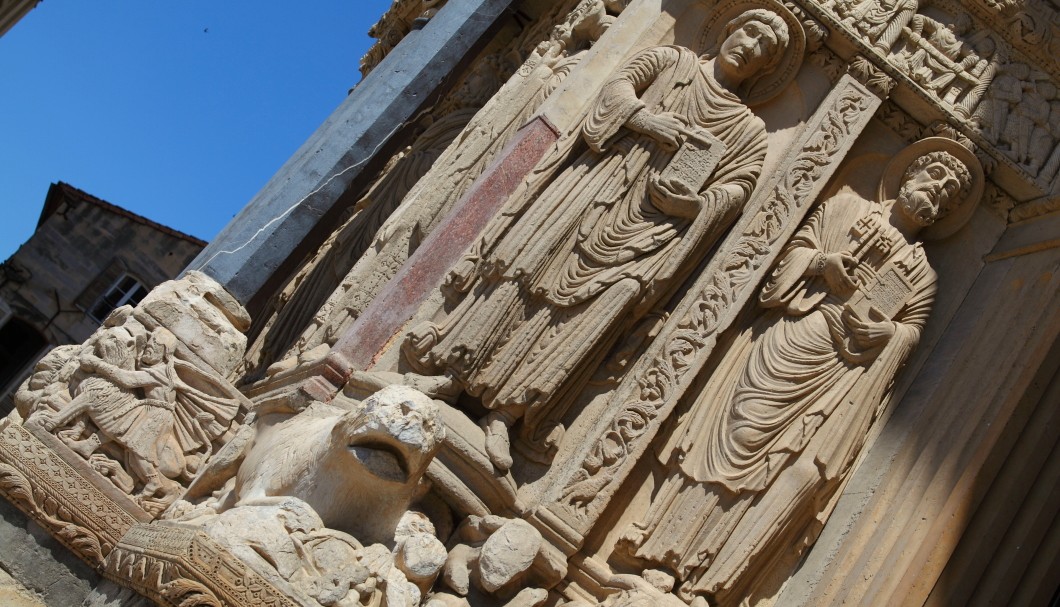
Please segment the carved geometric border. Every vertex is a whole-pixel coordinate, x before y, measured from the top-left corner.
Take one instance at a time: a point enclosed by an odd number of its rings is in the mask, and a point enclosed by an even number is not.
[[[97,569],[102,567],[105,559],[122,536],[147,514],[121,507],[94,483],[25,427],[4,418],[0,423],[0,494],[18,507],[81,558]]]
[[[107,558],[105,572],[108,577],[160,602],[175,607],[213,607],[238,606],[301,607],[300,603],[291,598],[222,546],[195,528],[157,522],[136,525],[125,535]]]

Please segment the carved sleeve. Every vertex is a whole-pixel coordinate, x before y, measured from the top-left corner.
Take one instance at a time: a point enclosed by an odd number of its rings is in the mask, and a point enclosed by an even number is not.
[[[663,70],[677,62],[679,54],[675,47],[654,47],[641,52],[632,59],[620,70],[619,74],[604,86],[583,126],[583,136],[592,149],[598,152],[605,150],[614,140],[627,120],[646,105],[638,97],[655,79]]]
[[[132,371],[119,368],[96,357],[92,357],[95,373],[126,389],[150,387],[156,386],[157,382],[148,373],[141,371]]]
[[[937,275],[923,257],[920,263],[914,264],[912,280],[916,287],[905,307],[894,319],[896,334],[892,339],[901,339],[907,343],[910,351],[916,346],[932,309],[937,289]]]
[[[807,221],[792,238],[783,251],[768,281],[762,289],[760,296],[760,303],[764,308],[787,307],[790,314],[805,314],[827,294],[823,288],[811,289],[811,283],[824,282],[814,277],[813,266],[816,257],[825,252],[822,243],[822,225],[829,202],[825,202],[818,207]]]

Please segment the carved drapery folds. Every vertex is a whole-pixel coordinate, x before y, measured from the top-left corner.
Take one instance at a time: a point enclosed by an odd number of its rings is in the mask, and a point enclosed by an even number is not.
[[[736,602],[752,593],[754,572],[784,552],[811,544],[828,514],[823,508],[853,462],[899,368],[917,344],[935,297],[937,277],[916,237],[948,236],[965,222],[983,190],[982,172],[972,153],[951,140],[936,138],[922,141],[896,156],[881,185],[879,201],[866,200],[847,190],[822,203],[788,245],[760,293],[759,302],[766,311],[731,341],[712,378],[660,456],[675,470],[658,493],[647,521],[626,536],[634,556],[672,568],[682,581],[682,596],[709,595],[718,605]]]
[[[448,281],[463,300],[442,324],[428,323],[413,329],[404,348],[416,369],[427,374],[450,373],[491,412],[483,421],[489,455],[500,471],[512,466],[509,429],[524,417],[523,434],[545,451],[556,446],[565,399],[579,390],[619,334],[665,299],[738,213],[754,188],[765,154],[765,128],[737,95],[738,91],[759,101],[778,92],[799,67],[804,42],[798,21],[786,9],[778,6],[736,12],[709,33],[715,36],[705,60],[683,47],[654,47],[641,52],[624,65],[594,102],[580,132],[587,149],[575,144],[571,161],[551,180],[539,185],[531,205],[514,217],[504,213],[489,230],[498,241],[484,244]]]
[[[146,512],[157,514],[174,501],[206,461],[226,440],[233,422],[247,410],[250,402],[224,379],[241,352],[242,336],[229,318],[246,328],[241,307],[218,287],[199,274],[185,279],[185,301],[166,300],[166,288],[160,289],[134,309],[127,306],[115,310],[83,346],[57,348],[43,358],[15,398],[25,423],[53,434],[100,475],[110,479],[116,489],[132,497]],[[210,330],[219,342],[207,350],[178,349],[179,340],[167,323],[178,332]],[[191,315],[192,320],[174,318],[174,314]]]
[[[674,407],[676,398],[688,385],[715,341],[718,330],[733,314],[745,292],[753,287],[756,274],[769,263],[771,251],[781,244],[786,225],[812,202],[812,197],[822,186],[822,180],[832,171],[866,122],[865,113],[880,102],[847,75],[823,106],[820,117],[801,149],[797,150],[788,173],[774,184],[757,214],[746,225],[736,244],[714,261],[717,271],[705,273],[694,288],[694,299],[680,309],[681,315],[653,349],[651,362],[641,364],[616,395],[616,406],[606,416],[606,427],[581,456],[581,466],[564,481],[556,509],[564,519],[577,521],[576,528],[585,528],[599,515],[616,489],[613,479],[632,466],[637,451],[642,453],[662,418]]]
[[[99,330],[82,345],[57,347],[41,359],[15,396],[17,410],[5,421],[0,446],[0,491],[92,565],[100,569],[122,536],[136,523],[149,521],[176,500],[209,458],[233,436],[250,404],[226,379],[242,358],[249,319],[243,309],[222,287],[204,275],[192,272],[182,279],[161,284],[135,308],[125,306],[114,311]]]
[[[383,285],[411,255],[444,214],[469,191],[476,179],[552,92],[564,81],[595,41],[609,28],[626,4],[619,0],[582,0],[567,11],[572,2],[561,3],[541,22],[475,62],[458,87],[421,119],[422,131],[413,143],[390,159],[377,181],[351,208],[350,217],[339,227],[274,300],[275,317],[267,321],[264,334],[248,354],[249,366],[285,359],[270,370],[273,374],[310,358],[323,345],[331,345],[352,324]],[[488,116],[473,118],[519,67],[517,73],[488,107]],[[415,186],[429,171],[430,186]],[[391,217],[402,204],[407,211]]]
[[[104,575],[163,604],[379,607],[735,605],[773,599],[820,534],[860,478],[898,399],[937,344],[973,278],[993,258],[978,250],[1023,213],[1018,205],[1055,208],[1055,198],[1040,193],[1060,171],[1055,70],[1025,38],[1053,44],[1037,3],[977,1],[962,9],[950,0],[835,0],[828,2],[709,0],[519,3],[498,25],[499,35],[459,72],[454,88],[401,137],[402,148],[358,195],[349,217],[291,278],[249,350],[245,339],[250,319],[221,286],[196,272],[157,289],[137,307],[118,309],[86,343],[53,349],[16,394],[17,413],[0,422],[0,492]],[[379,302],[396,305],[377,342],[357,339]],[[426,17],[444,2],[398,2],[390,19]],[[943,242],[969,221],[983,192],[1000,213],[978,213],[968,233]],[[1039,254],[1054,244],[1014,239],[1009,249]],[[1005,19],[1006,31],[983,27],[989,14]],[[986,184],[979,157],[1000,167]],[[408,294],[408,275],[429,294]]]

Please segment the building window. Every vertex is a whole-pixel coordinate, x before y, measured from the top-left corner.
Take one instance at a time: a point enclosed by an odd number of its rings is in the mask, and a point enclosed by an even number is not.
[[[111,311],[123,305],[137,305],[147,293],[147,288],[136,279],[126,273],[117,280],[113,286],[89,309],[89,315],[98,322],[102,322]]]

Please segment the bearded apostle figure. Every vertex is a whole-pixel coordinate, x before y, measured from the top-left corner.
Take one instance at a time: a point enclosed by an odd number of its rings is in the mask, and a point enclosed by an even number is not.
[[[942,238],[957,230],[969,217],[983,191],[983,171],[972,153],[950,139],[928,138],[908,147],[891,161],[880,188],[880,202],[866,200],[847,188],[821,204],[788,244],[760,295],[761,315],[748,328],[735,335],[704,388],[659,455],[672,471],[657,493],[644,524],[636,524],[624,537],[631,555],[672,569],[681,581],[680,594],[687,600],[706,595],[714,606],[738,602],[752,590],[755,572],[813,541],[827,516],[826,506],[862,448],[870,426],[885,403],[895,375],[917,345],[934,300],[937,278],[918,239]]]
[[[740,212],[756,184],[766,153],[765,125],[746,105],[768,98],[784,88],[801,65],[804,40],[798,20],[778,3],[763,0],[735,5],[707,31],[715,47],[702,56],[681,46],[651,47],[637,54],[601,90],[581,128],[582,147],[517,217],[499,217],[510,225],[494,243],[486,243],[474,269],[449,281],[468,285],[462,301],[441,324],[427,323],[414,328],[405,343],[406,356],[417,371],[431,375],[448,374],[492,412],[483,420],[488,455],[501,472],[511,467],[509,428],[520,419],[533,428],[580,388],[621,333],[671,293]]]

